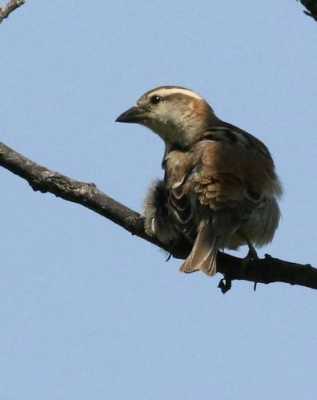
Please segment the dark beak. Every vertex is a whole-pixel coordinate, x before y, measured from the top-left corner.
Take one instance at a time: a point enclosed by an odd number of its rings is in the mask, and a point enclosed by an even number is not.
[[[116,120],[116,122],[129,123],[139,123],[145,119],[145,110],[140,107],[134,106],[129,109],[120,115]]]

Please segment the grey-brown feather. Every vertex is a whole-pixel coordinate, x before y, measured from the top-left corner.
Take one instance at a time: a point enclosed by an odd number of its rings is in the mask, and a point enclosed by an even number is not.
[[[157,180],[151,185],[144,202],[144,209],[143,213],[145,220],[145,231],[151,236],[155,236],[163,243],[168,244],[175,243],[182,239],[181,234],[175,227],[174,221],[170,216],[168,197],[168,191],[164,182],[165,181]]]

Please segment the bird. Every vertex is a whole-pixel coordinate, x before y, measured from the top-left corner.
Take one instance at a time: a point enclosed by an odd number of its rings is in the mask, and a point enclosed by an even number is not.
[[[229,249],[234,250],[243,245],[248,245],[247,261],[258,257],[255,247],[260,247],[272,241],[280,219],[280,210],[278,202],[282,194],[282,188],[271,153],[262,141],[249,133],[219,118],[212,107],[201,95],[190,89],[179,86],[160,86],[148,91],[139,98],[134,106],[121,114],[115,121],[125,123],[134,123],[147,127],[161,138],[166,145],[162,163],[165,178],[155,182],[150,189],[145,201],[145,231],[167,245],[183,241],[189,244],[190,252],[179,270],[186,273],[200,271],[212,277],[217,271],[217,255],[219,250]]]

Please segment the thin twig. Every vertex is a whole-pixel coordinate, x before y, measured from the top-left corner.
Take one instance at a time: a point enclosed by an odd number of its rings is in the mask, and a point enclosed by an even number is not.
[[[147,234],[144,229],[144,220],[141,215],[113,199],[101,191],[92,183],[87,183],[74,180],[57,172],[52,171],[43,166],[37,164],[0,142],[0,165],[13,173],[26,180],[34,190],[44,193],[49,192],[65,200],[77,203],[109,219],[131,233],[165,250],[176,258],[185,259],[190,250],[187,243],[179,244],[177,248],[167,246]],[[262,283],[282,282],[317,289],[317,269],[310,266],[292,263],[267,256],[263,259],[259,259],[246,263],[243,259],[219,252],[218,261],[218,269],[228,281],[241,280]]]
[[[14,11],[18,8],[22,6],[25,2],[25,0],[10,0],[5,7],[0,7],[0,23],[5,19]]]
[[[308,11],[304,10],[304,13],[312,18],[316,21],[317,21],[317,0],[298,0],[307,10]]]

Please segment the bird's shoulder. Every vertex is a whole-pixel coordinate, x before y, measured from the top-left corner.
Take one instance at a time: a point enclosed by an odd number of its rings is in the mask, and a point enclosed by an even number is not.
[[[264,157],[271,161],[273,161],[269,150],[267,146],[259,139],[253,135],[246,131],[232,124],[226,122],[216,118],[213,122],[203,134],[201,139],[207,139],[220,142],[223,145],[230,145],[234,147],[238,150],[247,152],[248,153],[255,153],[259,156]]]

